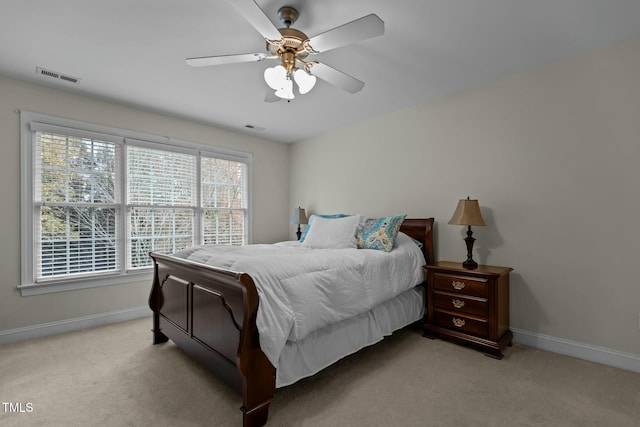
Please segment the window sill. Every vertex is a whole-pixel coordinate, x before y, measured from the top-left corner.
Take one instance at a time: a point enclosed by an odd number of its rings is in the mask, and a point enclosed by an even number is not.
[[[26,284],[18,286],[22,296],[30,296],[69,291],[98,287],[123,284],[144,281],[148,281],[150,285],[153,277],[152,270],[137,272],[133,272],[115,276],[99,277],[85,278],[74,280],[70,280],[62,282],[57,282],[33,284]]]

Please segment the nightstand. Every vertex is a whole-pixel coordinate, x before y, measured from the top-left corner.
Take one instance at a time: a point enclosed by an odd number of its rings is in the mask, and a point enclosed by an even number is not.
[[[509,327],[509,274],[513,269],[506,267],[480,265],[474,270],[464,269],[461,263],[442,261],[434,264],[425,266],[427,279],[427,316],[424,326],[424,336],[432,338],[438,337],[469,345],[484,351],[485,355],[499,359],[503,357],[502,351],[507,345],[511,346],[513,334]]]

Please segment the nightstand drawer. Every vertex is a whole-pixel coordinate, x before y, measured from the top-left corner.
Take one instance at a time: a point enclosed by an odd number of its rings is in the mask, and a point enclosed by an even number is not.
[[[463,295],[445,292],[441,292],[433,291],[433,302],[435,306],[444,308],[449,311],[458,311],[462,313],[467,313],[480,316],[487,317],[489,312],[488,307],[489,307],[487,299],[482,298],[470,297]]]
[[[433,275],[434,280],[433,287],[436,291],[437,290],[487,298],[488,294],[487,280],[480,278],[474,278],[457,275],[437,273]]]
[[[434,319],[436,325],[447,328],[451,330],[457,330],[480,337],[486,338],[488,335],[488,322],[459,315],[435,310]]]

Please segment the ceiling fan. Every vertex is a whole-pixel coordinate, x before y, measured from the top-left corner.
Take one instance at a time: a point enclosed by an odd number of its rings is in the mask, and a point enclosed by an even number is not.
[[[352,43],[384,34],[384,23],[376,14],[370,14],[309,38],[305,33],[290,26],[298,19],[298,12],[295,8],[288,6],[281,7],[278,12],[278,18],[285,27],[277,29],[254,0],[227,0],[266,39],[266,52],[187,58],[186,64],[197,67],[247,62],[256,62],[268,59],[278,59],[280,64],[264,71],[265,82],[275,91],[275,98],[268,93],[266,100],[294,99],[293,80],[297,85],[298,93],[305,94],[314,87],[317,77],[350,93],[359,92],[365,86],[363,82],[328,65],[308,59],[309,55],[317,54]]]

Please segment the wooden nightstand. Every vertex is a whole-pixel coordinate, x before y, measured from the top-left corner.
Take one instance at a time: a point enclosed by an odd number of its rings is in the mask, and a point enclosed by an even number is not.
[[[471,345],[484,351],[486,355],[499,359],[503,357],[502,351],[506,345],[511,345],[513,335],[509,327],[509,274],[512,268],[483,265],[479,265],[477,269],[471,270],[464,269],[461,263],[442,261],[425,267],[427,275],[427,316],[424,326],[424,335],[431,338],[437,337]]]

